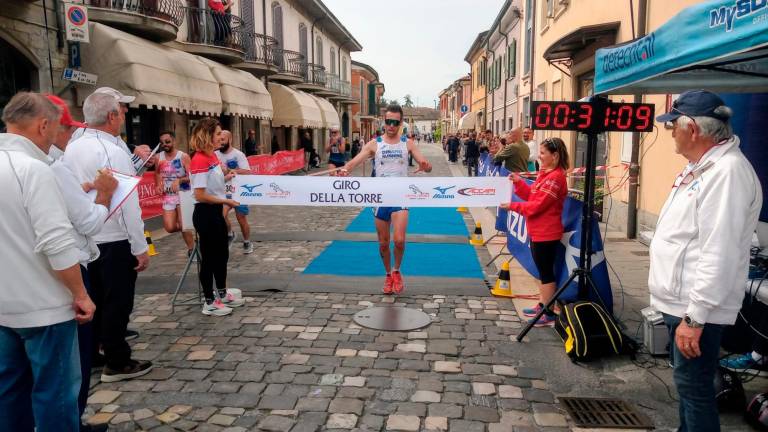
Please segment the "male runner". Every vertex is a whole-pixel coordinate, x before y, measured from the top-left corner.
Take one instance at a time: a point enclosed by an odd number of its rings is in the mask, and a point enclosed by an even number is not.
[[[356,157],[351,160],[339,171],[339,175],[346,176],[359,164],[371,157],[375,157],[376,177],[408,177],[408,157],[410,152],[420,166],[415,172],[431,172],[432,166],[429,161],[425,159],[413,141],[399,135],[403,114],[402,108],[396,104],[392,104],[387,107],[385,115],[385,134],[367,143]],[[405,287],[400,269],[404,253],[406,232],[408,220],[408,209],[403,207],[375,207],[374,213],[381,257],[386,271],[386,276],[383,290],[384,294],[401,294]],[[395,265],[391,267],[390,244],[390,227],[394,232],[394,249]]]
[[[168,233],[181,232],[190,256],[194,247],[193,231],[182,231],[182,219],[180,207],[180,198],[178,194],[179,190],[189,190],[189,175],[190,157],[185,153],[175,148],[175,134],[171,131],[163,131],[160,136],[160,145],[162,151],[158,153],[158,166],[155,172],[155,182],[158,193],[162,195],[163,219],[164,228]]]
[[[250,167],[245,154],[231,146],[232,140],[232,136],[231,132],[227,130],[223,130],[221,135],[223,140],[220,148],[215,152],[220,161],[229,171],[238,174],[251,174]],[[235,207],[235,214],[243,236],[243,253],[248,254],[252,253],[254,249],[250,239],[250,227],[247,218],[249,211],[247,204]],[[224,217],[226,221],[228,230],[228,236],[230,245],[234,242],[235,234],[231,227],[231,224],[227,216],[232,207],[224,205]],[[226,193],[227,199],[231,199],[234,189],[230,179],[226,184]]]

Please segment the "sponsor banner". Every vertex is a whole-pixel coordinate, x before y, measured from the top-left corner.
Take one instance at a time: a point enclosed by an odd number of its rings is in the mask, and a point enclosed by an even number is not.
[[[234,178],[235,194],[232,198],[245,205],[345,206],[362,207],[375,206],[424,207],[476,207],[495,206],[510,199],[512,186],[507,178],[501,177],[329,177],[239,175]]]
[[[261,175],[277,175],[304,169],[304,150],[297,150],[295,151],[280,151],[272,155],[254,155],[247,158],[252,172]]]
[[[155,183],[154,172],[145,172],[142,177],[137,188],[139,195],[139,200],[142,213],[142,219],[146,220],[150,218],[162,215],[162,195],[157,193]]]
[[[565,283],[579,263],[580,253],[582,202],[568,196],[565,202],[562,217],[564,232],[559,245],[555,262],[555,274],[558,287]],[[516,212],[497,209],[496,230],[507,233],[507,247],[518,263],[534,278],[539,278],[539,274],[532,257],[530,249],[530,240],[527,229],[526,218]],[[611,289],[601,236],[597,221],[594,221],[592,228],[592,276],[602,300],[611,313],[613,302]],[[491,155],[486,154],[480,157],[479,173],[504,178],[510,174],[504,167],[493,166]],[[561,300],[568,302],[578,300],[578,285],[576,280],[563,293]],[[596,300],[594,292],[590,289],[588,293],[588,299]],[[522,201],[517,196],[513,194],[512,201]]]

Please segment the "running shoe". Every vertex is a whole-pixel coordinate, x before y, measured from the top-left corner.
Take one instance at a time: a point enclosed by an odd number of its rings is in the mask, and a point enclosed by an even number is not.
[[[534,327],[544,327],[553,326],[556,320],[556,315],[552,315],[544,314],[539,318],[539,320],[535,322]]]
[[[217,299],[211,303],[204,303],[202,310],[203,315],[222,316],[228,315],[232,312],[232,308],[226,306],[218,299]]]
[[[246,254],[251,254],[254,250],[253,244],[249,241],[244,241],[243,244],[243,253]]]
[[[401,294],[405,288],[405,284],[403,280],[401,272],[397,271],[393,271],[392,274],[393,285],[392,286],[392,290],[394,294]]]
[[[129,360],[125,366],[117,368],[113,368],[108,365],[105,365],[101,376],[101,382],[108,383],[121,381],[136,378],[144,375],[150,372],[153,366],[151,362],[147,361],[143,361]]]
[[[229,308],[239,307],[245,305],[245,299],[235,297],[232,293],[227,293],[224,297],[219,300],[225,306]]]
[[[768,376],[768,366],[762,362],[754,360],[751,353],[746,353],[746,354],[727,357],[720,360],[720,366],[735,372],[763,376]]]
[[[230,231],[228,234],[228,246],[231,250],[232,245],[235,240],[235,235],[234,231]]]
[[[524,308],[523,311],[523,315],[527,317],[533,317],[537,315],[543,308],[543,304],[542,303],[538,303],[535,307],[531,308]]]
[[[393,293],[393,279],[391,275],[392,274],[387,274],[385,278],[385,281],[383,289],[383,293],[389,295]]]

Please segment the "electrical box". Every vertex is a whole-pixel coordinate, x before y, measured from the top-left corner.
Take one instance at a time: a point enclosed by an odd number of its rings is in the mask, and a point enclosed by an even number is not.
[[[664,322],[662,313],[656,310],[652,307],[648,307],[641,310],[643,334],[643,343],[650,354],[656,356],[668,355],[669,332]]]

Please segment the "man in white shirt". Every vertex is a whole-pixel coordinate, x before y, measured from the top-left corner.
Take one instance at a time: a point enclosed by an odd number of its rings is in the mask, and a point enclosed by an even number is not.
[[[56,431],[77,432],[80,427],[77,399],[81,378],[76,336],[77,322],[87,322],[92,319],[95,308],[84,287],[78,262],[79,255],[63,198],[49,164],[47,153],[58,131],[60,113],[56,106],[40,94],[22,92],[15,95],[4,108],[2,117],[9,133],[0,134],[0,182],[5,186],[0,189],[0,236],[3,240],[0,250],[0,273],[5,278],[0,285],[0,418],[0,431]]]
[[[231,132],[227,130],[222,130],[222,146],[215,152],[220,161],[227,168],[227,173],[232,172],[239,174],[251,174],[249,163],[244,153],[232,147],[232,136]],[[247,218],[249,211],[247,204],[235,207],[235,214],[243,236],[243,254],[249,254],[253,252],[253,246],[250,240],[250,227]],[[224,217],[227,223],[229,241],[231,245],[235,238],[235,234],[231,227],[231,224],[228,218],[228,214],[232,209],[231,207],[224,205]],[[232,198],[234,189],[231,180],[226,183],[226,194],[228,200]]]
[[[92,184],[81,185],[75,176],[66,164],[63,156],[74,130],[86,125],[74,121],[65,100],[53,95],[45,96],[60,109],[61,115],[58,134],[49,154],[54,160],[51,166],[64,199],[69,219],[73,226],[76,245],[80,252],[79,261],[84,285],[90,297],[92,295],[87,270],[88,263],[98,258],[99,250],[92,237],[100,231],[106,221],[112,196],[118,182],[109,172],[102,170]],[[78,399],[78,407],[81,418],[86,407],[90,384],[93,348],[93,329],[92,322],[78,325],[78,348],[81,368],[82,382]],[[81,425],[80,432],[94,432],[106,430],[106,425]],[[85,192],[84,188],[95,191],[92,197]]]
[[[734,323],[741,307],[748,273],[751,243],[762,205],[762,189],[752,166],[739,149],[739,137],[733,134],[730,122],[732,111],[718,95],[705,91],[697,90],[683,93],[673,104],[670,112],[657,117],[672,132],[677,152],[690,162],[675,181],[671,192],[660,213],[650,248],[650,267],[649,278],[650,304],[663,313],[672,343],[670,353],[674,371],[674,379],[680,398],[680,431],[710,432],[720,430],[714,382],[723,327]]]
[[[524,127],[522,136],[524,143],[528,146],[529,150],[528,167],[528,171],[538,171],[538,165],[539,149],[537,144],[534,138],[534,131],[529,127]]]
[[[96,304],[99,310],[94,319],[95,347],[100,343],[104,349],[105,365],[101,378],[101,382],[113,382],[137,377],[148,373],[152,366],[151,362],[131,360],[131,348],[125,340],[127,326],[132,309],[137,274],[149,266],[148,248],[144,235],[144,226],[139,205],[138,193],[134,190],[125,200],[120,208],[111,215],[99,233],[94,236],[100,252],[100,257],[89,265],[89,277]],[[108,169],[132,175],[136,172],[130,156],[120,145],[119,133],[124,123],[127,107],[119,102],[120,98],[108,93],[92,93],[85,101],[83,107],[84,116],[88,127],[81,137],[71,142],[66,148],[65,157],[68,165],[80,183],[93,182],[99,170]]]

